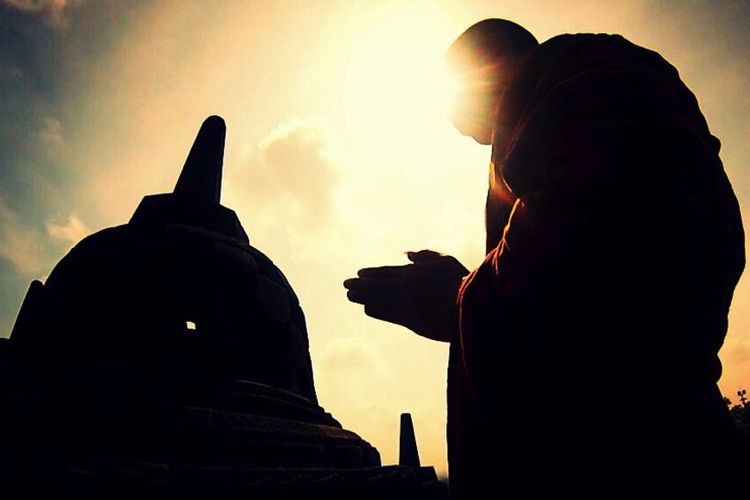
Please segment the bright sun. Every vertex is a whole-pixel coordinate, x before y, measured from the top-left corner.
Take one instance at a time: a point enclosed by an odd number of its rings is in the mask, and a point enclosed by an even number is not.
[[[397,143],[404,141],[411,143],[422,143],[434,137],[435,127],[445,127],[455,91],[455,86],[443,59],[448,39],[436,30],[415,33],[411,23],[403,22],[390,25],[385,29],[370,33],[359,40],[357,45],[352,48],[347,74],[347,93],[344,97],[348,126],[360,134],[371,137],[380,137],[384,142]]]

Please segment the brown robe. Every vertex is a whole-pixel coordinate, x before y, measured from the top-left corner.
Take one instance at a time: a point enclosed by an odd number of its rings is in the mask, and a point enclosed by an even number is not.
[[[648,484],[668,489],[712,482],[735,462],[737,435],[716,384],[722,369],[717,355],[727,331],[727,314],[735,286],[744,267],[744,237],[738,204],[718,156],[720,144],[710,133],[694,96],[681,81],[676,70],[655,52],[637,46],[616,35],[585,35],[558,35],[537,48],[501,100],[493,145],[487,212],[487,254],[484,263],[469,276],[459,294],[459,329],[450,346],[448,439],[451,492],[455,498],[492,498],[488,493],[498,489],[531,493],[562,491],[593,492],[602,484],[634,488]]]

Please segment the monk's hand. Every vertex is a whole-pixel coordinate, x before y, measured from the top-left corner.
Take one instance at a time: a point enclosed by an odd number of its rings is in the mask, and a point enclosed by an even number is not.
[[[359,270],[357,278],[347,279],[343,284],[348,290],[347,296],[350,301],[364,305],[365,314],[374,318],[404,326],[424,337],[435,340],[449,342],[455,325],[456,299],[463,278],[470,273],[459,261],[452,257],[429,250],[423,250],[418,252],[407,252],[407,256],[412,263],[407,265],[366,268]]]

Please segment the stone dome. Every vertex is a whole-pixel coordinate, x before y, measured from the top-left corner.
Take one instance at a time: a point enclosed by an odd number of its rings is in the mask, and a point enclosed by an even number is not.
[[[378,450],[339,423],[317,403],[304,316],[298,300],[286,278],[267,256],[252,246],[235,213],[219,203],[225,130],[223,119],[210,116],[201,127],[173,193],[144,197],[129,223],[97,232],[81,241],[55,267],[45,283],[32,282],[9,339],[0,341],[0,483],[23,489],[27,495],[122,498],[445,498],[445,491],[431,467],[420,467],[418,459],[383,468]],[[414,452],[401,455],[418,458],[412,431],[408,441]]]
[[[223,120],[214,116],[204,122],[173,194],[146,196],[128,224],[97,232],[81,241],[56,266],[43,286],[37,285],[34,326],[21,333],[16,326],[17,341],[32,350],[45,350],[52,356],[83,362],[94,359],[100,362],[174,360],[182,369],[211,378],[219,376],[258,382],[284,389],[316,402],[304,315],[295,294],[283,274],[266,255],[252,247],[235,213],[219,204],[224,128]]]

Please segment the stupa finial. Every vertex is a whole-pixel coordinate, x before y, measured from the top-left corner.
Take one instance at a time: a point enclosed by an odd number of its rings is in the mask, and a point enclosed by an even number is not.
[[[225,122],[221,117],[214,115],[208,117],[203,123],[192,146],[174,190],[174,194],[182,198],[204,203],[220,203],[224,148],[225,144],[226,128]]]

